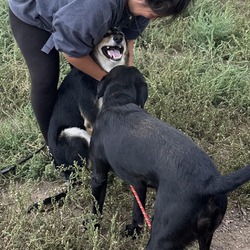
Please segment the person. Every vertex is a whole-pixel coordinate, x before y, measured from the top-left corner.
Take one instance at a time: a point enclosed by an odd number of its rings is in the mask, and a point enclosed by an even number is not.
[[[8,0],[10,24],[14,37],[26,62],[29,72],[31,80],[31,104],[39,126],[46,143],[47,141],[47,133],[50,119],[55,101],[60,72],[60,51],[70,64],[97,80],[101,80],[103,76],[107,73],[96,64],[89,54],[94,46],[99,42],[109,29],[119,27],[125,35],[128,41],[129,55],[130,53],[128,65],[133,65],[133,53],[134,41],[144,30],[147,26],[150,20],[154,20],[160,17],[170,16],[175,17],[182,13],[187,7],[191,0],[79,0]]]

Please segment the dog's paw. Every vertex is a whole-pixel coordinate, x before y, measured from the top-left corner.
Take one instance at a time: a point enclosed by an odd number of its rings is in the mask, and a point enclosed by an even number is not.
[[[136,239],[141,233],[142,227],[138,226],[139,225],[130,224],[126,226],[125,232],[126,236],[130,236],[134,239]]]

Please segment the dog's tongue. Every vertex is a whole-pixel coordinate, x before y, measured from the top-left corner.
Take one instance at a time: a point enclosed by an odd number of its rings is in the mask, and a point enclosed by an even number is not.
[[[116,59],[120,59],[121,58],[121,54],[119,50],[113,49],[115,50],[109,50],[108,53],[111,58]]]

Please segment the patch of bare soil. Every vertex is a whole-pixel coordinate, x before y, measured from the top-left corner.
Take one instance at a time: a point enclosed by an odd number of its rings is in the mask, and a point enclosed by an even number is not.
[[[250,250],[250,208],[245,209],[240,207],[236,202],[233,202],[232,208],[228,210],[224,218],[222,223],[215,233],[212,244],[211,250],[234,250],[238,249],[243,250]]]
[[[68,183],[62,180],[58,181],[50,182],[41,182],[35,186],[32,187],[31,196],[32,200],[35,202],[41,201],[46,198],[67,190]]]

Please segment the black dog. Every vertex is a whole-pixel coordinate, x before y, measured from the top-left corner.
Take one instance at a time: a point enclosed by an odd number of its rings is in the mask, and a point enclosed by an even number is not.
[[[119,177],[135,187],[144,206],[145,204],[146,191],[148,186],[155,188],[157,192],[150,239],[147,245],[148,250],[183,249],[197,239],[199,243],[199,250],[209,250],[214,232],[221,222],[227,207],[227,194],[246,182],[250,180],[250,165],[227,176],[222,176],[219,172],[209,156],[205,153],[188,137],[178,130],[146,113],[142,108],[147,97],[147,88],[142,76],[136,68],[132,67],[119,66],[114,69],[99,83],[97,93],[98,97],[103,96],[103,105],[97,117],[93,131],[90,147],[90,154],[93,167],[92,182],[92,191],[100,211],[102,213],[107,183],[107,174],[110,169]],[[131,232],[143,225],[143,217],[137,204],[134,202],[133,215],[133,223],[128,228]],[[97,212],[94,206],[93,212]]]

